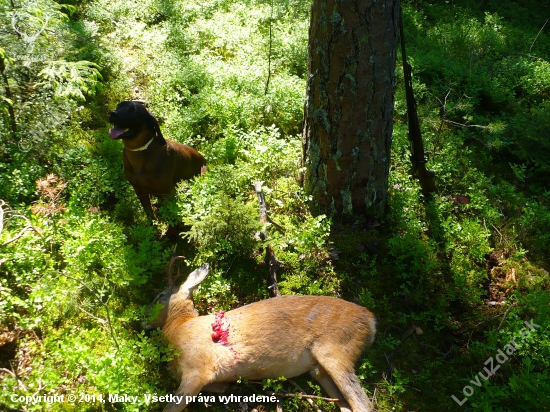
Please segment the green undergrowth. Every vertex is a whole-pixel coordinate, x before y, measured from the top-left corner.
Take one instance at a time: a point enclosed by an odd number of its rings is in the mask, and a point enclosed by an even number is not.
[[[550,40],[545,22],[548,6],[537,2],[404,2],[405,30],[426,150],[437,180],[437,193],[425,199],[410,172],[403,82],[397,82],[388,215],[378,221],[342,221],[309,213],[311,200],[300,186],[301,125],[307,67],[308,2],[298,1],[114,1],[92,0],[69,5],[43,0],[1,4],[0,58],[3,63],[0,102],[0,378],[2,410],[99,410],[158,411],[165,405],[144,396],[174,393],[179,384],[169,376],[165,363],[176,354],[156,332],[147,337],[142,331],[145,308],[165,285],[166,271],[172,250],[186,257],[173,268],[181,279],[203,262],[211,264],[211,274],[195,292],[194,302],[200,314],[226,310],[269,297],[265,250],[270,245],[281,263],[277,273],[281,294],[334,295],[368,307],[378,318],[377,340],[356,366],[358,378],[379,411],[550,410],[549,360],[550,356],[549,308],[550,204],[547,130],[550,99]],[[120,142],[108,138],[107,116],[120,100],[142,98],[160,121],[164,137],[195,146],[207,157],[209,172],[179,186],[175,198],[159,207],[158,220],[148,222],[133,191],[123,176]],[[291,382],[276,378],[255,384],[242,379],[225,392],[237,396],[298,391]],[[84,402],[25,405],[20,396],[73,394]],[[316,382],[305,376],[295,379],[307,394],[326,396]],[[242,410],[238,404],[206,406],[200,402],[190,405],[188,411]],[[255,182],[260,182],[267,206],[268,222],[261,225]],[[282,398],[283,410],[300,411],[310,407],[299,398]],[[250,403],[248,410],[275,411],[273,403]],[[315,398],[314,404],[324,411],[336,411],[335,405]],[[139,396],[137,403],[109,398],[109,394]],[[165,233],[170,223],[180,234],[174,237]]]

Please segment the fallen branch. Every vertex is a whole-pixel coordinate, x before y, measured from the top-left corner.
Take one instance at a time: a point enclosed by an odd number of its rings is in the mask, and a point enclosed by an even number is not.
[[[260,223],[263,224],[267,223],[267,209],[265,199],[265,197],[262,190],[262,183],[264,183],[260,181],[256,181],[254,182],[254,186],[257,196],[258,196],[259,206]],[[261,232],[261,236],[264,241],[267,236],[266,232]]]
[[[7,245],[16,241],[22,237],[26,231],[30,230],[34,230],[32,226],[26,226],[21,230],[19,234],[3,243],[0,246],[0,248],[7,246]]]
[[[270,286],[268,286],[270,293],[271,297],[279,297],[281,296],[280,292],[278,288],[277,277],[277,271],[279,268],[281,263],[276,257],[273,250],[272,245],[267,245],[266,250],[265,262],[269,265],[269,280]]]
[[[12,238],[7,240],[0,245],[0,249],[20,239],[26,232],[30,230],[34,230],[37,234],[41,235],[40,231],[35,228],[30,222],[30,221],[26,216],[19,214],[15,214],[11,216],[22,219],[28,224],[16,235]],[[4,217],[7,212],[3,209],[6,205],[5,201],[0,199],[0,236],[3,231],[4,227]]]
[[[269,285],[268,287],[271,297],[280,297],[281,295],[278,288],[277,279],[277,270],[279,269],[281,262],[276,257],[272,245],[267,245],[266,249],[265,262],[269,267]],[[262,189],[262,182],[257,181],[253,184],[258,197],[259,205],[260,223],[264,224],[268,221],[267,210],[265,199]],[[268,236],[265,230],[260,233],[260,239],[265,240]]]
[[[280,231],[285,232],[286,230],[285,228],[271,219],[267,214],[267,208],[265,200],[265,196],[262,190],[262,182],[256,181],[254,183],[254,187],[257,194],[259,203],[260,223],[264,224],[268,222],[278,228]],[[267,236],[266,232],[262,232],[260,236],[264,235]],[[261,239],[264,240],[264,238]]]

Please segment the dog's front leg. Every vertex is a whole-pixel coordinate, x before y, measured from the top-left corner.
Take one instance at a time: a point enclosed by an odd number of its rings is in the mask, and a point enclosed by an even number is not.
[[[136,194],[147,216],[148,220],[152,220],[156,218],[155,216],[153,207],[151,201],[150,195],[147,193],[141,193],[137,190],[136,189]]]

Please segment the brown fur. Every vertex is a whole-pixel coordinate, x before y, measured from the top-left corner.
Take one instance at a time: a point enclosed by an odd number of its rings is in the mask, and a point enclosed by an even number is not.
[[[150,198],[151,195],[162,197],[172,194],[178,182],[189,179],[204,172],[206,165],[204,157],[196,150],[186,145],[164,139],[157,121],[153,115],[140,103],[131,101],[125,101],[120,103],[110,115],[109,120],[114,126],[109,133],[111,138],[122,140],[124,147],[123,153],[124,175],[133,187],[145,211],[150,216],[154,216]]]
[[[255,380],[284,376],[290,378],[309,371],[331,397],[340,399],[338,405],[343,412],[372,412],[373,407],[354,373],[354,365],[365,348],[371,345],[374,339],[376,322],[373,315],[365,308],[340,299],[324,296],[286,296],[265,300],[226,312],[223,316],[227,330],[227,341],[216,341],[213,334],[216,315],[198,316],[191,299],[193,290],[208,274],[208,264],[192,272],[182,286],[170,288],[160,294],[154,302],[164,303],[164,308],[150,328],[162,327],[164,335],[175,348],[181,350],[181,354],[171,362],[170,368],[181,381],[176,396],[195,396],[202,390],[212,390],[219,389],[220,384],[235,381],[240,377]],[[185,397],[182,404],[169,403],[164,411],[178,412],[186,408]]]

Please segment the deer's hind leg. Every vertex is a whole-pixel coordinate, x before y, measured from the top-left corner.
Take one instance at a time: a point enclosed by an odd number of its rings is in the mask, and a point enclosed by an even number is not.
[[[338,404],[342,412],[373,412],[374,408],[364,390],[361,386],[357,377],[354,372],[354,365],[350,361],[343,357],[338,358],[338,354],[328,354],[327,352],[314,354],[319,365],[310,372],[330,396],[341,400]]]
[[[349,404],[345,401],[345,398],[336,385],[332,379],[324,369],[319,365],[310,371],[311,375],[315,378],[331,398],[339,399],[340,400],[337,404],[340,408],[341,412],[351,412],[351,408]]]

